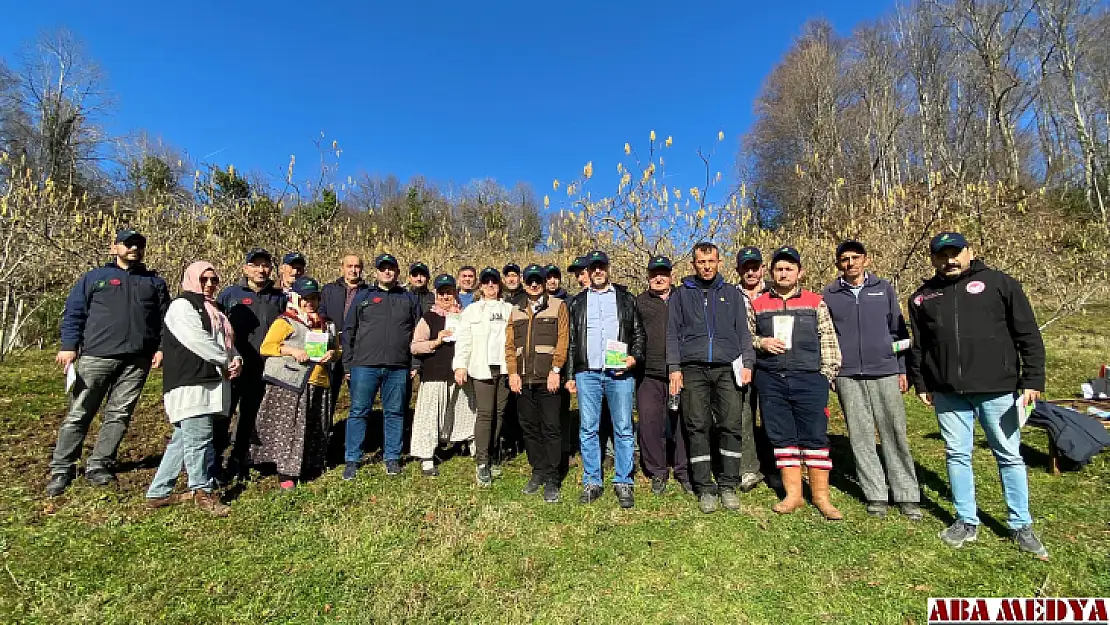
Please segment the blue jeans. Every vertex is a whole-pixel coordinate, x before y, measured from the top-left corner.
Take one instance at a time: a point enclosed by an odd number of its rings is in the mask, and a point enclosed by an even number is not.
[[[213,432],[213,419],[223,415],[204,415],[184,419],[174,425],[173,435],[167,447],[155,476],[146,494],[146,498],[157,499],[168,497],[173,491],[183,466],[188,476],[188,489],[211,492],[213,488],[211,469],[214,459]]]
[[[1012,530],[1031,525],[1026,467],[1020,453],[1020,430],[1014,393],[996,394],[933,393],[933,399],[941,432],[945,442],[947,467],[953,495],[953,502],[959,519],[973,525],[979,525],[975,495],[974,476],[971,462],[974,438],[974,424],[977,419],[984,431],[987,442],[996,459],[1001,480],[1003,494],[1008,510],[1008,525]]]
[[[345,462],[358,462],[362,456],[362,446],[368,425],[367,421],[375,398],[380,388],[383,411],[383,434],[384,460],[400,460],[402,451],[406,392],[409,376],[408,367],[376,367],[356,366],[351,368],[350,388],[351,404],[346,425],[345,448]]]
[[[575,375],[580,416],[580,437],[581,453],[584,472],[582,485],[601,485],[603,481],[601,465],[602,460],[599,439],[599,427],[603,397],[607,401],[613,425],[615,453],[613,484],[632,484],[634,443],[632,412],[635,382],[631,374],[617,375],[610,372],[585,371]]]

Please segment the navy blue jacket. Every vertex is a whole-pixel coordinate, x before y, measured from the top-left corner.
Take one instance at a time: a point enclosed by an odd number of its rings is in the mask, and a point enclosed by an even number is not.
[[[258,352],[271,324],[284,312],[287,304],[287,295],[270,280],[258,293],[251,289],[245,276],[238,282],[223,289],[217,297],[217,301],[224,310],[235,333],[235,345],[243,360],[244,371],[260,376],[264,360]]]
[[[882,377],[906,373],[905,356],[908,350],[895,354],[892,348],[893,342],[910,337],[895,291],[889,282],[868,273],[857,298],[847,284],[838,278],[822,290],[822,295],[834,323],[842,355],[842,363],[838,377]]]
[[[138,354],[152,355],[159,349],[163,326],[163,318],[171,300],[166,281],[140,262],[124,270],[113,261],[82,275],[68,295],[61,326],[61,351],[80,351],[84,355],[100,357],[113,357]]]
[[[387,290],[376,285],[359,291],[355,296],[347,316],[343,332],[343,354],[342,361],[345,369],[355,366],[416,368],[410,347],[415,327],[421,315],[419,302],[416,296],[398,285]]]
[[[756,357],[747,320],[747,300],[735,286],[727,284],[719,273],[707,290],[703,290],[694,277],[686,277],[668,300],[667,345],[667,364],[669,372],[678,371],[683,364],[730,364],[742,355],[745,368],[751,369],[755,365]]]

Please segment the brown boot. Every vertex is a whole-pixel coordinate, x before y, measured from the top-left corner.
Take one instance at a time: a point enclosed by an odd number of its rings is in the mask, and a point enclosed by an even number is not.
[[[225,517],[229,515],[230,511],[230,507],[220,502],[219,497],[216,493],[208,492],[201,490],[196,490],[194,493],[194,499],[198,508],[214,516]]]
[[[819,469],[809,466],[809,471],[810,485],[812,496],[812,502],[824,516],[828,520],[843,520],[843,515],[832,503],[830,497],[829,475],[830,471],[827,469]]]
[[[175,493],[163,498],[147,498],[146,503],[147,507],[151,509],[157,509],[182,503],[193,499],[192,492],[186,493]]]
[[[777,504],[772,507],[773,511],[780,514],[789,514],[805,506],[805,501],[802,495],[802,489],[801,466],[789,466],[780,468],[783,485],[787,495]]]

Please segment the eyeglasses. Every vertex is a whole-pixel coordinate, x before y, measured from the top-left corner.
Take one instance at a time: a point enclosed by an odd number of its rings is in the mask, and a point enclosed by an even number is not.
[[[208,284],[217,285],[220,283],[220,279],[217,277],[204,277],[202,276],[199,280],[201,284]]]

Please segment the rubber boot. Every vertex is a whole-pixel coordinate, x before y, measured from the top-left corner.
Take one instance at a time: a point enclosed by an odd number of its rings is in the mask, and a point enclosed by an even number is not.
[[[829,476],[831,472],[827,469],[818,469],[810,466],[809,471],[810,485],[813,503],[824,516],[828,520],[842,520],[844,515],[831,503],[830,495]]]
[[[801,466],[789,466],[787,467],[782,467],[780,471],[786,495],[779,503],[773,506],[773,511],[780,514],[789,514],[805,506],[805,501],[802,495],[802,487]]]

